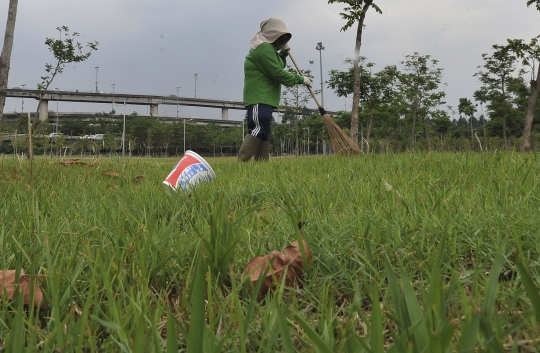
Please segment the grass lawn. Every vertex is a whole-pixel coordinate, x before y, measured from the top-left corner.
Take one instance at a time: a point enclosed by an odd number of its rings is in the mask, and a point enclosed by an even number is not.
[[[22,296],[0,299],[0,352],[290,352],[479,352],[537,352],[540,348],[540,294],[540,161],[535,154],[433,154],[274,158],[268,163],[238,164],[234,158],[205,158],[215,171],[217,179],[190,191],[168,195],[162,182],[178,161],[174,159],[98,159],[95,165],[61,165],[58,159],[37,158],[31,182],[28,161],[0,155],[0,270],[21,269],[43,288],[45,307],[24,306]],[[251,258],[284,248],[299,237],[297,222],[307,222],[302,230],[314,258],[298,288],[279,285],[263,298],[257,298],[240,276]],[[103,175],[112,170],[120,176]]]

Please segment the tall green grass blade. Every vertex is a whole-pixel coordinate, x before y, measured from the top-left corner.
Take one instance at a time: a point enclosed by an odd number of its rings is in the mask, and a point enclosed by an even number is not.
[[[484,336],[484,340],[483,345],[488,348],[490,352],[499,353],[504,353],[505,351],[504,347],[499,341],[496,333],[494,330],[492,323],[486,316],[482,316],[480,323],[480,330],[483,336]]]
[[[378,287],[374,285],[371,290],[371,295],[372,307],[371,314],[370,337],[370,347],[373,352],[384,352],[383,322],[383,317],[382,312],[379,301],[379,292]]]
[[[483,314],[478,310],[472,314],[471,321],[469,325],[462,325],[462,332],[459,344],[459,353],[470,353],[475,352],[475,348],[478,340],[478,335],[480,327],[480,321]]]
[[[521,261],[518,261],[517,264],[519,275],[520,273],[521,280],[533,307],[533,311],[537,322],[540,322],[540,291],[536,286],[534,282],[532,277],[527,269]]]
[[[501,272],[504,264],[504,250],[506,246],[502,245],[499,250],[497,254],[493,263],[485,290],[485,297],[482,309],[486,314],[487,318],[490,319],[494,313],[495,309],[495,302],[498,290],[498,286],[499,278]]]
[[[319,334],[313,329],[311,324],[307,322],[303,316],[299,313],[295,314],[295,318],[299,324],[311,341],[316,348],[317,352],[324,353],[332,353],[333,351],[332,347],[328,346]]]
[[[401,277],[404,302],[404,311],[406,311],[410,321],[410,325],[409,329],[412,329],[414,340],[414,344],[419,350],[426,349],[423,347],[427,347],[427,331],[425,325],[421,324],[424,319],[423,311],[419,304],[415,293],[412,287],[410,280],[402,268],[401,271]]]
[[[171,310],[167,308],[167,319],[168,317],[167,325],[166,348],[166,352],[169,353],[177,353],[178,351],[178,335],[176,330],[175,319],[173,314]]]
[[[17,308],[14,314],[11,324],[11,331],[6,341],[7,351],[14,352],[23,352],[24,348],[25,338],[25,334],[24,315],[25,317],[23,302],[23,294],[16,294],[14,297]],[[19,283],[18,279],[15,283]]]
[[[204,247],[202,247],[197,257],[196,269],[192,281],[192,287],[190,301],[190,321],[187,339],[187,353],[198,353],[203,352],[204,333],[206,328],[205,325],[205,300],[206,296],[205,289],[205,268]]]
[[[279,304],[277,302],[275,306],[277,318],[279,328],[281,333],[284,352],[291,353],[296,352],[293,346],[291,337],[290,330],[287,324],[287,316],[285,310],[282,310]]]

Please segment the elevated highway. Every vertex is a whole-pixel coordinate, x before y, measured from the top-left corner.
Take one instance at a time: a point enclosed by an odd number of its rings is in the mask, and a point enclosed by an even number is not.
[[[49,101],[78,102],[120,104],[145,105],[150,106],[150,116],[158,117],[158,105],[176,105],[200,107],[221,109],[222,113],[222,121],[228,121],[228,109],[245,110],[243,102],[239,101],[180,97],[173,95],[165,96],[147,95],[108,93],[54,90],[51,90],[44,93],[38,90],[32,90],[17,88],[12,88],[7,90],[7,97],[20,98],[30,98],[39,100],[41,95],[41,102],[39,108],[39,119],[44,121],[48,119],[49,110],[48,105]],[[310,109],[310,111],[318,112],[318,110]],[[328,112],[330,115],[334,112]]]
[[[222,111],[222,120],[228,120],[228,109],[244,110],[245,108],[242,102],[236,101],[228,101],[208,99],[179,97],[173,95],[165,96],[126,94],[99,93],[91,92],[69,91],[54,90],[43,93],[38,90],[30,90],[14,88],[7,90],[7,97],[40,99],[40,94],[42,94],[39,112],[40,120],[47,120],[48,114],[48,101],[78,102],[85,102],[98,103],[144,105],[150,106],[150,116],[158,116],[158,106],[163,104],[170,105],[176,105],[212,108],[220,108]]]

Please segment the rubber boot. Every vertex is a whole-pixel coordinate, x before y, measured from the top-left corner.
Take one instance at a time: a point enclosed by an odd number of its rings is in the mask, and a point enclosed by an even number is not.
[[[260,139],[249,134],[246,134],[245,138],[242,144],[237,157],[238,161],[242,162],[246,162],[250,160],[252,158],[261,142],[261,139]]]
[[[257,161],[268,161],[270,156],[271,145],[270,141],[262,141],[259,145],[254,155],[254,159]]]

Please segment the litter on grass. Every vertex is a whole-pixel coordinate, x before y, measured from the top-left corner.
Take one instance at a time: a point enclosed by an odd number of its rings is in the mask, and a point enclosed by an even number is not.
[[[185,191],[200,184],[209,181],[214,180],[216,176],[212,168],[203,158],[193,151],[188,150],[183,157],[163,182],[169,192],[170,188],[175,191],[179,188]]]

